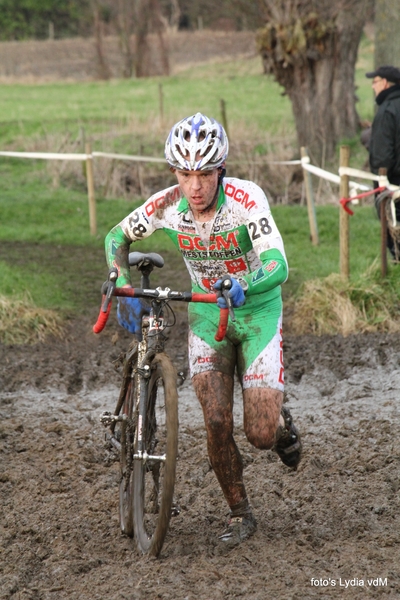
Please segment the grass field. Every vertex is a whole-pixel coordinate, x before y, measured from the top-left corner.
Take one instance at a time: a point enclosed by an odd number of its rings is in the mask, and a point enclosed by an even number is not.
[[[83,151],[84,139],[92,141],[93,149],[162,156],[164,139],[171,123],[189,113],[200,110],[220,118],[220,99],[226,100],[229,131],[233,147],[240,144],[254,155],[292,158],[299,157],[290,103],[272,78],[263,76],[259,57],[248,59],[193,67],[172,77],[141,80],[100,82],[28,84],[9,84],[0,86],[0,147],[5,150]],[[81,165],[75,164],[75,171],[54,181],[52,166],[42,161],[2,158],[0,162],[2,189],[0,200],[0,242],[22,242],[37,244],[101,248],[107,231],[141,201],[139,196],[102,198],[102,186],[96,186],[98,233],[94,238],[89,233],[87,198]],[[285,286],[285,296],[293,296],[303,282],[316,277],[325,277],[339,270],[338,206],[316,206],[321,245],[315,247],[310,244],[306,207],[302,206],[276,205],[273,212],[284,239],[291,270],[289,282]],[[54,270],[50,273],[36,265],[33,269],[27,265],[9,264],[4,256],[0,262],[0,294],[7,297],[22,296],[28,292],[39,307],[80,310],[70,295],[61,292],[63,275]],[[351,221],[351,275],[357,277],[379,258],[379,223],[371,206],[358,207]],[[370,83],[364,76],[374,60],[372,40],[363,37],[356,73],[359,115],[365,120],[372,120],[373,102]],[[351,165],[362,168],[367,154],[358,139],[345,141],[351,145]],[[399,276],[395,268],[390,268],[389,283],[400,291]],[[157,249],[171,248],[167,238],[160,235],[156,238]],[[52,290],[43,295],[43,288],[50,277]],[[161,119],[159,99],[162,90],[164,111]],[[164,171],[158,167],[156,189]],[[153,239],[143,247],[155,248]]]

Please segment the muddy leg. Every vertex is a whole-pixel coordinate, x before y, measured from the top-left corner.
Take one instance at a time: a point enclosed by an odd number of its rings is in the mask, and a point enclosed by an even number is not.
[[[284,421],[280,414],[283,401],[283,393],[277,390],[266,388],[250,388],[243,391],[244,407],[244,427],[247,438],[251,444],[260,449],[269,449],[275,444],[276,432],[279,424],[283,425]]]
[[[214,371],[199,374],[193,377],[193,385],[202,407],[207,435],[208,452],[210,461],[228,504],[232,508],[246,499],[246,493],[242,478],[243,466],[240,454],[233,437],[233,379],[228,375]]]

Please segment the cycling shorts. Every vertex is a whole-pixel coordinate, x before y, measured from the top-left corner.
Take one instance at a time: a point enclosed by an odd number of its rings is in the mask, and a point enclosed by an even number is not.
[[[282,302],[279,288],[279,294],[269,294],[268,301],[261,303],[254,296],[242,307],[235,309],[235,321],[229,320],[227,333],[223,342],[217,342],[214,337],[218,327],[219,311],[217,305],[194,303],[189,305],[189,364],[191,377],[207,371],[220,371],[233,377],[236,368],[237,374],[243,389],[264,387],[284,391],[284,378],[282,330]]]

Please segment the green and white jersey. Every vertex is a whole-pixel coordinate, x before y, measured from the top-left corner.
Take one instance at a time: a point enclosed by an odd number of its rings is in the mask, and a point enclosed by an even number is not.
[[[280,292],[280,286],[287,278],[288,268],[282,239],[271,213],[268,201],[262,189],[252,182],[233,178],[224,178],[220,191],[215,215],[212,221],[207,223],[197,223],[194,219],[187,200],[183,196],[178,184],[155,194],[111,230],[106,239],[106,254],[108,265],[117,267],[119,272],[118,285],[131,284],[127,260],[130,243],[148,237],[156,230],[164,230],[182,254],[191,278],[193,291],[209,293],[214,282],[224,275],[230,274],[239,280],[243,279],[248,285],[246,305],[249,310],[252,304],[275,298]]]

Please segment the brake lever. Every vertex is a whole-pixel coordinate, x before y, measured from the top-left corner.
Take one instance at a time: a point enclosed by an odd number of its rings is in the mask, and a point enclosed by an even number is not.
[[[107,312],[108,306],[110,302],[116,287],[116,282],[118,278],[118,270],[114,267],[110,269],[108,276],[108,281],[102,285],[107,287],[104,300],[102,306],[102,312]]]
[[[229,290],[231,289],[232,285],[232,281],[230,276],[229,275],[225,275],[222,279],[221,288],[221,292],[227,304],[228,309],[229,311],[229,315],[232,321],[234,322],[235,320],[235,316],[231,297],[229,295]]]

